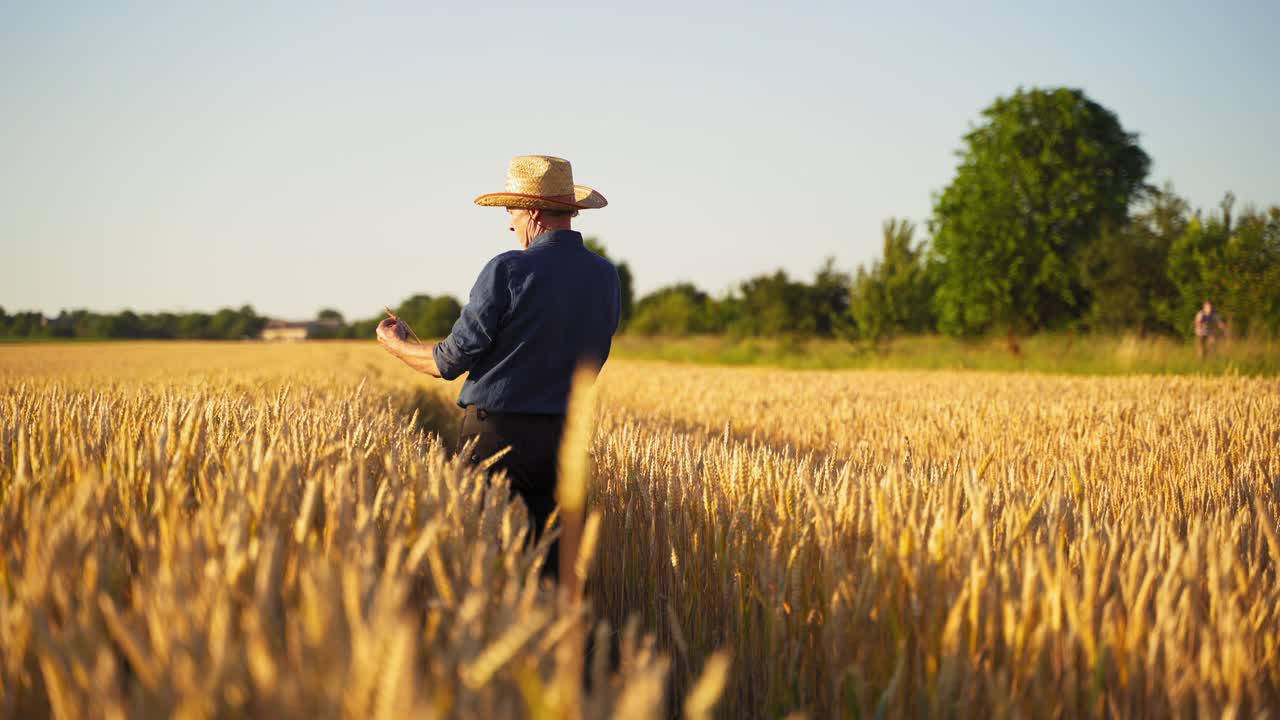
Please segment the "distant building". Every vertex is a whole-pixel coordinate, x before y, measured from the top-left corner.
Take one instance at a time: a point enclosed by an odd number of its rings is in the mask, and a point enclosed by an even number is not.
[[[331,337],[342,328],[342,322],[335,320],[309,321],[297,322],[281,320],[270,320],[259,335],[260,339],[266,341],[298,341],[310,339],[322,335]]]

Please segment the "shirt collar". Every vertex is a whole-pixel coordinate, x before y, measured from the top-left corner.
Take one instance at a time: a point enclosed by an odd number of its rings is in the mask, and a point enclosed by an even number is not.
[[[560,243],[582,245],[582,236],[579,232],[572,230],[550,230],[535,237],[530,244],[530,248],[541,245],[560,244]]]

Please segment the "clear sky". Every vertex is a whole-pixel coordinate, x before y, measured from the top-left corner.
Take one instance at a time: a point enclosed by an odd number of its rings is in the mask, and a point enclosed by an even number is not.
[[[1214,207],[1226,189],[1256,206],[1280,202],[1279,2],[834,3],[782,2],[479,3],[443,2],[368,3],[0,2],[0,305],[7,309],[208,310],[247,303],[274,317],[307,318],[326,305],[361,318],[417,292],[464,296],[485,260],[515,245],[502,210],[472,206],[475,195],[501,189],[508,159],[517,154],[553,154],[572,160],[577,181],[600,189],[611,205],[579,217],[576,226],[632,265],[639,293],[682,280],[717,293],[752,275],[780,268],[807,279],[828,255],[849,271],[879,254],[881,221],[894,215],[925,223],[933,195],[952,178],[961,137],[990,102],[1020,86],[1076,86],[1113,111],[1153,159],[1152,182],[1170,181],[1197,206]]]

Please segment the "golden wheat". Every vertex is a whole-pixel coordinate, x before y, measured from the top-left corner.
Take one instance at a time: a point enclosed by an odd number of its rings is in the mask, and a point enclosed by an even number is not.
[[[486,492],[486,479],[449,458],[438,438],[422,433],[420,399],[361,370],[390,367],[361,352],[369,366],[313,367],[312,350],[178,345],[157,353],[155,346],[3,350],[0,410],[0,717],[62,716],[471,717],[606,715],[625,704],[632,716],[661,717],[665,662],[647,639],[623,646],[624,672],[596,668],[589,692],[583,690],[579,646],[567,648],[589,621],[583,608],[540,588],[535,578],[547,548],[523,552],[526,520],[521,506],[507,503],[505,490]]]
[[[1071,716],[1268,715],[1280,712],[1280,383],[1269,379],[1140,377],[1101,379],[943,372],[792,372],[611,361],[600,379],[582,549],[575,571],[588,576],[585,606],[535,583],[547,545],[526,551],[524,511],[447,453],[456,437],[455,387],[415,378],[371,344],[238,345],[157,343],[0,348],[0,716],[135,715],[657,717],[682,708],[689,717],[916,715]],[[583,664],[582,637],[619,654],[598,651]]]
[[[728,716],[777,715],[799,708],[819,717],[862,714],[1043,716],[1273,714],[1280,709],[1280,546],[1275,541],[1280,502],[1280,386],[1275,380],[1224,378],[1064,378],[1024,375],[899,372],[789,372],[656,366],[613,368],[604,401],[612,410],[596,440],[598,479],[592,503],[605,518],[593,597],[611,618],[638,612],[673,652],[677,679],[721,647],[732,650],[735,663],[725,705]]]

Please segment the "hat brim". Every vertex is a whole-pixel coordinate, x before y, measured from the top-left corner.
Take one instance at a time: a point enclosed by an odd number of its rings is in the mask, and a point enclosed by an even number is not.
[[[574,185],[574,203],[565,202],[541,196],[502,192],[482,195],[474,200],[475,204],[488,207],[500,207],[530,209],[572,210],[597,209],[604,207],[609,203],[601,194],[589,187]]]

